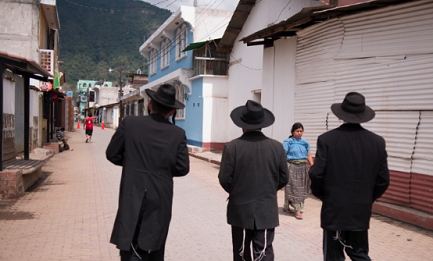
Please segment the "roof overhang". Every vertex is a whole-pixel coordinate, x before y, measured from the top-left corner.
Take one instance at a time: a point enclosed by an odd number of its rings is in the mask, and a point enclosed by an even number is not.
[[[147,56],[147,52],[154,48],[158,49],[160,42],[167,38],[171,39],[174,38],[174,31],[178,26],[184,22],[188,22],[192,27],[192,29],[194,28],[195,18],[195,7],[186,6],[182,6],[174,12],[146,41],[139,47],[139,51],[143,56]]]
[[[216,52],[223,53],[227,53],[231,51],[234,45],[235,41],[242,29],[244,24],[248,17],[252,9],[255,5],[256,0],[241,0],[238,4],[227,27],[221,40],[218,45]]]
[[[49,28],[60,30],[60,25],[57,7],[56,4],[56,0],[41,0],[40,3],[41,3],[41,7],[43,10],[45,14],[48,24]]]
[[[31,78],[47,82],[49,77],[54,77],[50,73],[45,70],[37,63],[33,60],[9,54],[4,52],[0,52],[0,64],[4,64],[4,67],[12,71],[13,73],[30,77]]]
[[[330,19],[363,11],[371,10],[391,5],[407,2],[416,1],[414,0],[372,0],[370,1],[338,7],[334,7],[329,5],[305,8],[293,16],[286,20],[279,23],[256,32],[241,39],[245,43],[250,46],[255,45],[262,44],[266,45],[270,41],[284,37],[296,35],[297,31],[317,23]]]

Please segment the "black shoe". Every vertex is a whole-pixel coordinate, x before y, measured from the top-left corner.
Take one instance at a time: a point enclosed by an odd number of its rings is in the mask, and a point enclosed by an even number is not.
[[[87,138],[85,142],[88,143],[88,139]]]

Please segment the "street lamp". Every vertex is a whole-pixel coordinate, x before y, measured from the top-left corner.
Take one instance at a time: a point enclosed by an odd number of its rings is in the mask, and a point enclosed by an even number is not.
[[[119,82],[120,88],[120,100],[119,104],[120,108],[119,115],[119,126],[122,121],[123,117],[123,109],[122,98],[123,94],[122,87],[122,62],[120,62]],[[110,68],[108,71],[110,73],[116,70]]]

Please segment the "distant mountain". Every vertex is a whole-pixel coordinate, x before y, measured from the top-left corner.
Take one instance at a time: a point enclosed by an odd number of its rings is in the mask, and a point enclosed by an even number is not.
[[[145,72],[144,58],[140,54],[138,49],[149,36],[172,14],[169,10],[159,8],[146,2],[130,0],[57,0],[57,5],[60,21],[59,60],[64,62],[62,69],[66,74],[67,83],[75,86],[78,79],[96,80],[105,79],[118,82],[119,73],[108,73],[109,67],[119,71],[119,62],[123,64],[123,79],[128,72],[136,72],[138,68]]]

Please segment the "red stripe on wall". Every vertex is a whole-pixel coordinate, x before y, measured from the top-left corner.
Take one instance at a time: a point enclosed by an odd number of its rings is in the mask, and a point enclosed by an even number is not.
[[[204,142],[203,141],[202,146],[205,150],[209,150],[209,149],[213,150],[217,150],[222,151],[224,147],[224,146],[226,143],[209,142],[208,142]]]
[[[410,173],[402,172],[398,171],[390,170],[390,184],[387,190],[384,194],[379,200],[384,202],[410,207]]]
[[[429,213],[433,214],[433,176],[412,173],[411,182],[411,207]]]

